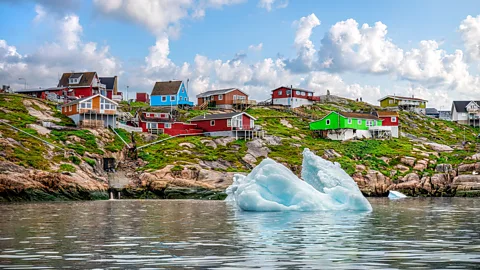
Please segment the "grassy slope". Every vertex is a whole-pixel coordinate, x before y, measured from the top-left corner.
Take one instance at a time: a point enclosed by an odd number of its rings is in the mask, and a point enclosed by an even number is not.
[[[289,165],[292,169],[297,170],[302,162],[301,152],[307,147],[322,155],[326,149],[333,149],[343,156],[336,159],[350,175],[354,172],[356,164],[363,164],[371,169],[378,170],[387,175],[403,156],[410,156],[424,158],[414,151],[415,143],[406,138],[387,140],[372,140],[341,142],[315,138],[308,128],[309,121],[294,117],[291,113],[258,108],[248,110],[248,113],[259,119],[255,122],[263,127],[268,134],[284,138],[280,146],[270,146],[270,157]],[[40,142],[0,125],[0,131],[4,137],[10,137],[21,143],[21,146],[8,147],[4,151],[5,155],[0,155],[0,160],[9,160],[24,166],[48,170],[52,164],[76,164],[80,162],[94,164],[92,160],[85,156],[87,152],[101,154],[106,151],[117,152],[124,147],[120,139],[116,138],[102,149],[97,142],[102,138],[96,138],[89,130],[69,131],[54,131],[44,138],[58,145],[74,150],[80,159],[65,159],[62,153],[57,153],[53,158],[45,156],[46,146]],[[212,140],[212,138],[199,137],[173,138],[172,139],[145,149],[138,156],[149,163],[141,170],[160,169],[169,164],[176,164],[176,170],[193,163],[197,163],[201,160],[208,161],[225,160],[234,165],[227,171],[247,171],[240,160],[247,153],[246,141],[238,140],[224,146],[218,145],[217,150],[206,146],[201,140]],[[401,112],[401,131],[420,137],[424,137],[434,142],[450,145],[456,144],[462,141],[464,127],[450,122],[422,117],[411,113]],[[6,119],[16,126],[33,134],[38,134],[35,130],[26,128],[27,124],[34,123],[38,120],[29,115],[20,97],[0,95],[0,119]],[[332,110],[359,110],[368,111],[374,108],[366,103],[350,101],[346,104],[340,103],[321,104],[304,111],[316,117],[322,117]],[[464,162],[464,158],[476,153],[473,143],[464,150],[456,150],[451,153],[442,153],[439,158],[432,155],[429,158],[440,163],[458,164]],[[465,126],[466,141],[474,142],[477,130]],[[61,120],[60,125],[71,125],[70,119],[64,117],[50,104],[52,109]],[[206,113],[203,111],[189,111],[182,114],[185,119]],[[135,138],[138,146],[145,144],[144,137],[137,134]],[[116,130],[129,143],[130,135],[122,130]],[[178,146],[184,141],[195,145],[194,149]],[[279,122],[282,117],[294,127],[289,128]],[[428,174],[433,174],[434,164],[424,172]],[[391,160],[387,165],[380,157],[386,157]],[[72,136],[80,138],[79,142],[71,140]],[[63,165],[64,169],[70,168]]]
[[[0,124],[0,132],[3,138],[11,138],[18,142],[18,145],[14,144],[3,149],[4,155],[0,155],[0,160],[7,160],[23,166],[28,167],[50,171],[53,164],[60,165],[60,170],[67,171],[71,171],[71,164],[78,164],[85,162],[90,165],[94,165],[95,161],[87,157],[85,153],[99,154],[104,154],[105,151],[100,148],[98,143],[99,139],[94,134],[87,130],[63,131],[54,130],[50,134],[43,136],[38,134],[36,130],[25,127],[29,124],[33,124],[37,123],[38,119],[30,115],[22,100],[26,98],[19,95],[0,95],[0,119],[8,120],[10,124],[14,126],[46,140],[62,148],[74,150],[77,156],[66,158],[64,156],[63,151],[55,150],[52,157],[48,155],[49,147],[38,140],[19,132],[14,131],[5,125]],[[60,113],[55,107],[53,103],[37,100],[50,107],[54,116],[61,120],[55,124],[65,126],[73,126],[73,121]],[[113,152],[120,151],[123,147],[123,143],[116,137],[112,144],[109,145],[109,150]],[[32,108],[39,110],[36,105],[32,105]],[[80,140],[73,140],[76,136]]]

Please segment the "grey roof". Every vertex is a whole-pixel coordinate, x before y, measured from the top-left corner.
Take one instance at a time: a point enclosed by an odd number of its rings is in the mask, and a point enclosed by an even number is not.
[[[213,90],[207,91],[198,95],[197,94],[197,98],[207,97],[209,96],[221,94],[225,94],[234,90],[237,90],[242,91],[236,88],[227,88],[229,89],[225,89]]]
[[[432,115],[439,114],[438,110],[435,108],[427,108],[425,109],[426,115]]]
[[[178,92],[182,83],[182,81],[166,81],[164,82],[156,82],[152,91],[151,96],[168,95],[176,95]]]
[[[232,113],[227,113],[217,114],[201,115],[193,118],[188,121],[195,121],[210,120],[225,119],[229,119],[240,114],[242,114],[242,112],[236,112]]]
[[[463,113],[467,112],[466,107],[471,101],[453,101],[452,108],[452,110],[454,106],[455,108],[455,110],[460,113]],[[480,105],[480,101],[473,101],[475,102]]]
[[[65,89],[65,87],[52,87],[50,88],[38,88],[22,89],[14,90],[15,93],[19,93],[34,92],[52,91],[61,90]]]
[[[313,93],[315,92],[313,91],[299,88],[293,88],[285,86],[281,86],[272,90],[273,91],[274,91],[281,88],[291,89],[295,91],[301,91]]]
[[[103,84],[105,84],[106,88],[106,89],[111,90],[114,88],[114,84],[115,82],[116,76],[114,77],[99,77],[100,82]]]
[[[94,96],[88,96],[90,97],[85,97],[83,98],[77,99],[68,103],[62,105],[62,107],[74,105],[79,103],[84,100],[92,98]]]
[[[68,77],[71,78],[79,78],[84,74],[82,73],[73,73]]]

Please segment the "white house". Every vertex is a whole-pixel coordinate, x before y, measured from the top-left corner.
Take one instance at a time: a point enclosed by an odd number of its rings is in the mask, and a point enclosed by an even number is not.
[[[451,111],[451,115],[452,121],[462,124],[469,125],[476,127],[480,127],[480,101],[453,101]]]

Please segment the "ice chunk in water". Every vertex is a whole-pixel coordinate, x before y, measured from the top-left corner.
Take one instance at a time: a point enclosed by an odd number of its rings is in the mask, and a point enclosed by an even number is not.
[[[404,194],[400,192],[396,191],[389,191],[389,193],[388,198],[391,199],[398,199],[405,198],[408,197]]]
[[[306,148],[303,153],[304,157],[303,162],[302,177],[305,181],[301,180],[286,167],[268,158],[264,160],[246,176],[236,174],[233,183],[227,190],[227,200],[237,205],[240,209],[248,211],[286,211],[290,210],[303,211],[334,210],[345,210],[372,211],[371,205],[361,193],[353,179],[336,164],[325,160],[315,155]]]

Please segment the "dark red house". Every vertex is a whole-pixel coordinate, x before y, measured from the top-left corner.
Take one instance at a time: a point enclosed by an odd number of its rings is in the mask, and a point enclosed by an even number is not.
[[[100,80],[96,72],[78,72],[74,73],[64,73],[59,81],[57,87],[68,88],[68,96],[74,96],[80,98],[92,96],[96,94],[101,94],[106,96],[106,86],[100,82]]]
[[[388,127],[391,132],[392,136],[393,137],[398,138],[399,136],[399,116],[398,112],[394,111],[375,111],[377,112],[372,113],[384,121],[382,121],[382,127]]]
[[[197,124],[189,124],[181,122],[176,122],[171,115],[167,112],[137,112],[136,117],[138,120],[138,126],[141,127],[143,132],[153,133],[160,134],[167,134],[172,136],[184,134],[202,134],[203,130],[197,128]]]
[[[311,105],[316,102],[320,101],[320,97],[314,95],[313,91],[298,88],[286,87],[282,86],[273,90],[271,95],[272,97],[272,105],[279,105],[286,106],[294,108],[306,105]]]
[[[138,102],[142,102],[150,104],[150,97],[148,93],[136,93],[136,101]]]
[[[203,115],[190,119],[191,123],[196,125],[206,133],[211,136],[235,136],[247,136],[248,131],[253,131],[255,128],[254,122],[256,119],[250,115],[244,112],[236,112],[232,113],[227,113],[217,114]]]

